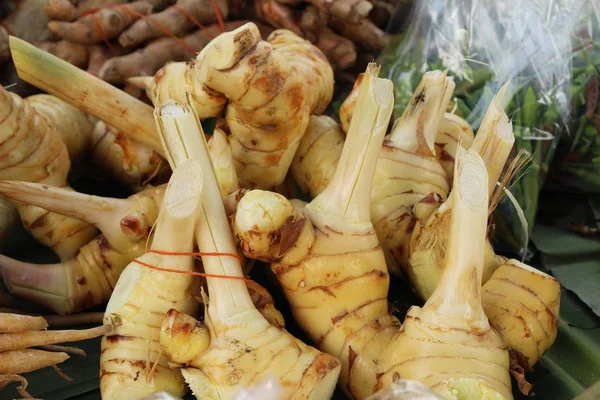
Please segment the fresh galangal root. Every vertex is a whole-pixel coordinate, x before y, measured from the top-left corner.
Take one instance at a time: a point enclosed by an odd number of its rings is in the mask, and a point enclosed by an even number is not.
[[[508,333],[492,329],[510,316],[498,315],[488,318],[484,311],[490,303],[489,296],[501,296],[512,302],[520,298],[503,287],[492,286],[482,307],[481,289],[489,246],[487,239],[487,223],[491,193],[489,181],[497,182],[495,163],[487,160],[487,145],[466,151],[457,146],[458,158],[453,175],[454,186],[446,204],[452,204],[445,235],[445,257],[433,259],[442,277],[434,279],[434,291],[423,309],[411,308],[403,327],[388,312],[387,303],[388,277],[384,254],[378,242],[371,219],[376,206],[372,204],[376,185],[390,154],[395,154],[416,172],[428,162],[435,166],[434,139],[450,93],[450,83],[442,72],[428,74],[407,109],[412,111],[399,120],[381,148],[388,121],[381,116],[387,114],[373,105],[385,100],[383,91],[377,92],[372,71],[366,71],[342,155],[326,189],[304,208],[298,203],[293,205],[282,196],[264,191],[250,191],[240,201],[235,217],[235,231],[246,256],[273,263],[271,267],[283,288],[296,320],[320,348],[342,359],[341,388],[355,398],[363,398],[401,378],[420,380],[450,399],[511,399],[509,349],[518,343],[518,334],[537,324],[550,328],[551,317],[538,318],[528,322],[525,328],[517,326]],[[529,281],[523,276],[514,276],[514,281],[535,293],[522,308],[523,312],[557,305],[556,289],[540,281],[543,274],[538,274],[540,282]],[[434,206],[422,201],[407,209],[418,218],[426,218],[440,205],[439,196]],[[532,349],[529,340],[525,352],[540,354],[552,341],[552,330],[548,329],[546,341]],[[449,191],[444,170],[438,163],[439,186]],[[323,132],[332,128],[341,141],[341,131],[323,123]],[[323,135],[312,136],[314,146]],[[419,92],[432,103],[419,99]],[[376,124],[373,120],[377,114],[381,119]]]
[[[18,180],[42,183],[46,185],[62,187],[66,185],[67,174],[71,165],[67,148],[46,114],[37,112],[35,107],[15,94],[7,92],[4,88],[0,88],[0,137],[2,141],[0,168],[0,180]],[[71,258],[79,248],[90,241],[96,234],[95,228],[84,222],[52,213],[40,208],[14,202],[25,227],[37,241],[49,247],[63,260]]]
[[[235,254],[236,248],[222,201],[219,195],[219,187],[209,161],[209,150],[199,124],[193,113],[186,107],[171,102],[157,108],[157,119],[160,126],[168,160],[175,171],[185,166],[188,158],[199,161],[203,172],[205,190],[196,237],[200,253],[222,254],[217,257],[206,254],[202,256],[204,269],[207,274],[208,298],[205,302],[204,325],[198,324],[193,318],[174,312],[168,314],[163,326],[160,338],[163,349],[174,361],[185,364],[182,372],[196,398],[232,398],[240,388],[251,385],[267,376],[275,376],[283,386],[284,398],[299,399],[322,399],[331,397],[340,372],[340,362],[335,358],[306,345],[285,331],[269,323],[256,309],[245,284],[240,263],[236,257],[225,256]],[[182,325],[194,328],[178,335],[176,329]]]
[[[274,31],[266,40],[261,40],[259,28],[254,23],[248,23],[232,31],[223,33],[209,43],[198,55],[194,63],[174,63],[166,65],[152,80],[145,78],[130,79],[134,84],[146,88],[151,99],[159,105],[168,97],[183,104],[187,104],[186,91],[190,93],[192,105],[199,118],[203,119],[217,116],[225,106],[225,111],[233,157],[240,184],[244,188],[274,188],[284,181],[300,140],[306,129],[310,113],[321,113],[330,102],[333,91],[333,72],[325,56],[313,45],[289,31],[282,30]]]
[[[248,192],[239,203],[234,222],[234,229],[246,256],[273,263],[271,267],[282,286],[296,320],[320,349],[341,359],[340,387],[354,398],[363,398],[373,393],[377,380],[377,368],[373,368],[393,334],[398,330],[400,322],[388,313],[387,296],[389,281],[385,260],[370,218],[370,194],[376,162],[393,108],[392,83],[388,80],[377,78],[378,68],[370,64],[364,77],[355,115],[337,169],[327,188],[303,209],[297,208],[279,194],[256,190]]]
[[[106,323],[115,325],[114,331],[102,339],[100,386],[102,399],[120,399],[141,398],[154,392],[163,390],[181,397],[185,392],[185,385],[180,372],[169,367],[167,358],[159,348],[159,328],[166,312],[173,308],[186,313],[195,314],[199,306],[193,295],[197,286],[197,277],[190,274],[180,274],[149,269],[145,265],[150,265],[189,273],[195,269],[193,256],[162,255],[151,251],[192,252],[194,245],[194,231],[199,216],[203,185],[202,172],[198,162],[191,161],[174,172],[167,187],[161,207],[150,251],[128,265],[121,275],[107,305],[105,317]]]

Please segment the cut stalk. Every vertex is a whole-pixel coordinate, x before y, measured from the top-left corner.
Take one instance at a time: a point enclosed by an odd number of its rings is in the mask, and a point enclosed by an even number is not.
[[[456,329],[487,329],[489,326],[481,304],[481,290],[485,243],[487,234],[487,214],[489,198],[484,188],[488,186],[487,174],[482,160],[472,151],[467,151],[456,160],[453,196],[453,206],[444,271],[435,290],[423,308],[424,312],[430,310],[435,312],[439,318],[443,318],[446,326]]]
[[[502,340],[489,324],[481,303],[481,284],[487,229],[488,205],[489,201],[487,172],[480,156],[473,150],[465,151],[460,149],[456,161],[452,197],[453,209],[450,225],[450,233],[443,274],[434,292],[422,308],[414,306],[408,311],[403,327],[392,341],[392,349],[385,357],[382,363],[383,374],[379,377],[377,388],[385,387],[398,378],[421,381],[446,398],[455,399],[484,399],[505,400],[512,399],[508,351]]]
[[[106,308],[105,321],[109,323],[116,320],[114,331],[102,339],[100,387],[103,399],[119,399],[140,398],[157,391],[166,391],[182,397],[186,389],[180,373],[170,368],[168,358],[161,352],[159,341],[160,327],[167,312],[172,308],[187,313],[196,313],[199,306],[192,295],[197,285],[197,277],[190,274],[156,270],[151,267],[165,268],[189,273],[195,269],[192,255],[186,256],[154,253],[150,252],[129,264],[121,276]],[[193,236],[198,217],[203,187],[202,173],[199,163],[192,160],[181,165],[173,174],[167,187],[160,211],[151,248],[156,251],[191,253],[194,246]]]
[[[375,167],[393,106],[393,90],[391,82],[377,77],[378,68],[371,63],[364,74],[356,107],[338,166],[327,188],[308,205],[290,202],[281,195],[257,190],[248,192],[239,203],[234,228],[245,254],[271,262],[271,269],[277,277],[291,306],[294,318],[320,349],[341,359],[340,388],[355,398],[364,398],[372,394],[380,370],[378,366],[389,340],[398,329],[399,323],[388,311],[387,295],[389,282],[385,258],[370,220],[370,191]]]
[[[512,124],[501,105],[505,94],[508,88],[509,82],[503,86],[492,100],[473,142],[471,148],[479,154],[483,159],[487,169],[489,177],[489,189],[490,199],[507,161],[515,141],[515,137],[513,133]]]
[[[161,107],[157,107],[155,117],[161,133],[160,137],[165,149],[166,157],[172,169],[176,169],[182,163],[190,158],[199,161],[203,171],[208,171],[203,175],[206,193],[203,197],[202,210],[197,235],[198,245],[202,252],[212,252],[238,254],[231,232],[213,167],[210,161],[208,146],[202,128],[190,107],[180,105],[174,102],[166,102]],[[214,318],[221,319],[231,317],[242,312],[255,309],[248,292],[245,282],[239,279],[227,279],[207,277],[207,282],[211,299],[211,305],[209,309]],[[220,257],[202,256],[204,271],[210,274],[225,275],[239,278],[243,278],[243,272],[239,261],[231,257]]]
[[[393,106],[389,94],[393,89],[391,81],[376,78],[380,69],[373,64],[369,64],[363,78],[360,93],[355,106],[360,110],[360,116],[355,116],[354,121],[350,126],[345,145],[335,173],[326,189],[307,206],[306,211],[325,214],[339,220],[343,227],[342,231],[347,231],[348,224],[355,224],[357,229],[371,228],[370,211],[370,196],[374,172],[378,156]],[[359,132],[372,132],[366,143],[362,142],[364,138]],[[348,182],[352,182],[352,186],[348,186]],[[337,227],[329,225],[333,230]]]
[[[10,41],[11,52],[19,77],[29,83],[94,116],[113,126],[137,141],[146,145],[162,155],[163,151],[152,119],[152,108],[121,90],[78,68],[36,47],[21,39],[11,36]]]
[[[405,111],[395,123],[389,138],[393,142],[395,147],[414,154],[431,155],[435,154],[434,144],[440,122],[443,118],[455,86],[454,82],[447,76],[447,72],[431,71],[424,75]]]

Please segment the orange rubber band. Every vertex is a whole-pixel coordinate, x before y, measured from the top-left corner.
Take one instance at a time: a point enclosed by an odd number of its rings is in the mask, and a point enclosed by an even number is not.
[[[233,253],[205,252],[175,252],[159,250],[152,250],[152,249],[147,252],[163,255],[186,256],[222,256],[231,257],[237,259],[240,263],[244,260],[238,255]]]
[[[140,261],[139,259],[134,259],[133,262],[148,268],[159,271],[176,273],[195,276],[199,276],[213,278],[240,280],[254,283],[252,280],[244,277],[216,274],[203,273],[195,271],[185,271],[160,267]],[[175,252],[156,250],[149,250],[148,253],[153,253],[163,255],[186,256],[226,256],[235,258],[241,262],[241,258],[239,255],[231,253],[205,252]]]

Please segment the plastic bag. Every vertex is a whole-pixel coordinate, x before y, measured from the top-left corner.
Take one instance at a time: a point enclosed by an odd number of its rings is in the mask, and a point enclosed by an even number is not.
[[[569,124],[569,134],[562,137],[558,150],[554,166],[550,174],[551,181],[557,182],[563,187],[587,193],[600,193],[600,115],[599,92],[600,68],[600,3],[591,1],[584,8],[583,18],[578,24],[573,40],[574,49],[572,55],[572,62],[573,66],[571,91],[572,99],[571,112]]]
[[[524,212],[524,218],[520,218],[511,203],[505,199],[497,209],[501,216],[495,230],[512,251],[523,250],[535,218],[539,191],[543,184],[557,145],[562,126],[569,119],[571,63],[570,53],[572,28],[584,1],[574,0],[514,0],[492,1],[468,0],[432,0],[417,2],[410,26],[379,56],[384,72],[395,84],[396,117],[400,116],[424,72],[435,69],[448,69],[449,76],[453,76],[456,86],[450,110],[466,119],[476,131],[493,97],[504,83],[510,80],[511,84],[505,99],[505,109],[512,120],[516,140],[513,157],[522,148],[532,156],[528,170],[511,186],[511,191]]]
[[[444,400],[444,398],[436,394],[427,387],[419,382],[415,381],[400,379],[391,384],[392,385],[369,397],[365,400]]]

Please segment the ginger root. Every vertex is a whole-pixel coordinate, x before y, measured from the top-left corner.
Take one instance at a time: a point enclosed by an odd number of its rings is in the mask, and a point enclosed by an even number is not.
[[[165,36],[165,29],[174,36],[178,36],[191,30],[198,22],[201,24],[210,24],[228,16],[227,0],[217,0],[214,2],[218,5],[218,9],[215,9],[211,0],[178,0],[175,7],[170,7],[160,13],[154,14],[148,19],[142,19],[136,22],[119,36],[119,42],[123,47],[137,46],[149,39]]]
[[[89,57],[88,50],[84,45],[65,40],[63,40],[56,42],[42,42],[38,44],[39,48],[52,54],[80,68],[84,69],[88,66]]]
[[[68,22],[73,21],[77,18],[79,14],[76,8],[71,1],[67,0],[48,0],[44,8],[44,10],[49,19],[52,20],[66,21]]]
[[[111,7],[103,8],[83,16],[74,22],[56,21],[52,21],[48,23],[48,29],[60,37],[69,41],[81,44],[88,45],[100,43],[106,40],[110,40],[115,38],[142,16],[150,14],[152,10],[152,5],[145,1],[138,1],[118,7]]]

